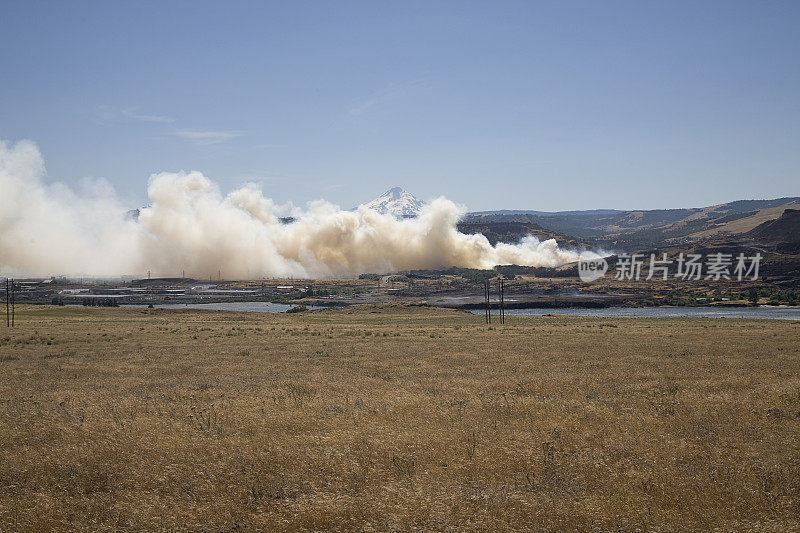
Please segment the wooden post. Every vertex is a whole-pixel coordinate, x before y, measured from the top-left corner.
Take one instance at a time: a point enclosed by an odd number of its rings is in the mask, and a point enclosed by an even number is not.
[[[10,295],[9,282],[9,278],[6,278],[6,309],[7,327],[10,327]]]
[[[484,315],[485,321],[488,325],[488,303],[486,291],[486,282],[485,280],[483,290],[484,288]]]
[[[502,297],[501,293],[502,287],[502,278],[498,278],[498,283],[497,287],[498,293],[498,297],[499,317],[502,325]]]
[[[11,328],[15,327],[15,304],[14,285],[14,281],[12,278],[11,283]]]
[[[490,281],[486,279],[485,284],[485,292],[486,312],[487,324],[491,324],[491,316],[490,293]]]
[[[498,282],[499,307],[500,311],[499,310],[500,316],[501,324],[504,324],[504,281],[502,277],[501,277]]]
[[[485,321],[488,325],[488,310],[487,312],[488,307],[488,303],[486,293],[486,280],[484,283],[484,313]]]

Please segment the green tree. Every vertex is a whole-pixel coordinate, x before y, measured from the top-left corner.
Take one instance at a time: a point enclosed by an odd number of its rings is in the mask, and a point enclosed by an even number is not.
[[[753,306],[758,306],[759,297],[759,293],[758,289],[754,288],[751,288],[749,292],[748,298]]]

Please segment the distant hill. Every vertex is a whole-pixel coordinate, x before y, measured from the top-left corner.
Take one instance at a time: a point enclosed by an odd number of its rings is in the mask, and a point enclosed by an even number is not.
[[[543,217],[553,217],[573,215],[613,215],[619,213],[624,213],[625,211],[610,209],[598,209],[594,210],[584,210],[562,211],[555,212],[520,210],[505,210],[485,211],[473,212],[469,215],[482,216],[480,215],[493,216],[506,216],[511,217],[521,215],[529,215]]]
[[[557,240],[559,244],[573,247],[586,246],[585,242],[574,237],[543,228],[536,224],[521,222],[458,222],[457,227],[458,231],[467,234],[482,233],[493,246],[499,242],[516,243],[525,236],[532,235],[541,241],[553,238]]]
[[[707,207],[658,210],[603,210],[554,212],[502,210],[498,211],[469,213],[462,222],[468,224],[521,223],[534,225],[553,232],[569,235],[609,248],[624,250],[634,250],[702,240],[714,236],[741,235],[767,221],[779,218],[785,209],[800,208],[800,197],[789,197],[769,200],[742,200]]]
[[[800,253],[800,210],[796,209],[785,209],[779,218],[765,222],[744,234],[745,237],[759,243],[766,244],[773,244],[778,252],[787,254],[796,254]]]

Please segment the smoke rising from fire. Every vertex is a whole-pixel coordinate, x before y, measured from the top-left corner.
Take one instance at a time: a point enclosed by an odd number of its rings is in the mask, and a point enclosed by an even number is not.
[[[142,209],[137,221],[130,218],[110,185],[102,181],[86,182],[77,193],[61,184],[46,184],[44,161],[36,145],[28,140],[11,145],[0,141],[0,273],[21,276],[78,275],[115,276],[123,274],[141,275],[148,270],[158,276],[177,276],[184,270],[187,276],[204,278],[222,271],[227,278],[343,276],[362,273],[448,267],[490,268],[499,264],[551,267],[578,260],[580,253],[560,249],[554,239],[542,242],[531,236],[517,244],[490,244],[484,236],[459,233],[455,225],[465,211],[442,197],[425,206],[418,218],[401,220],[364,208],[347,212],[325,201],[314,201],[295,214],[295,221],[285,225],[276,214],[277,206],[252,184],[225,195],[201,172],[158,173],[150,177],[148,184],[150,206]]]

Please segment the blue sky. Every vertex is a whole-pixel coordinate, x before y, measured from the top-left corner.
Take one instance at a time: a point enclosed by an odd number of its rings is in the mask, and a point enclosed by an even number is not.
[[[460,2],[45,2],[4,0],[0,20],[0,139],[37,141],[45,157],[49,179],[75,184],[85,177],[107,178],[132,205],[144,202],[147,176],[157,171],[200,170],[228,191],[249,180],[261,184],[265,194],[283,203],[325,198],[348,208],[397,184],[425,199],[443,194],[473,210],[520,209],[662,208],[707,205],[736,199],[800,196],[800,2],[645,2]]]

